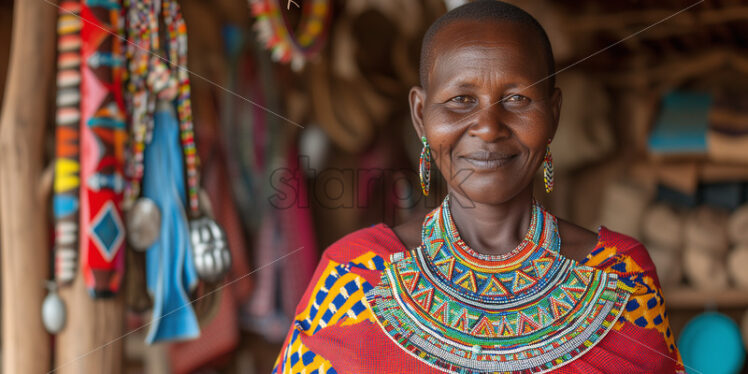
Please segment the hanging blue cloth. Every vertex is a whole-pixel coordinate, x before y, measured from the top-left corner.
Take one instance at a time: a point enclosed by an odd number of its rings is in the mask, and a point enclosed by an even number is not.
[[[154,126],[152,140],[145,150],[144,157],[143,196],[154,201],[160,207],[162,219],[159,239],[146,251],[146,276],[147,288],[154,301],[152,321],[146,340],[149,345],[156,342],[190,339],[198,337],[200,333],[197,318],[189,301],[188,293],[196,287],[198,281],[190,246],[189,228],[185,211],[185,191],[184,168],[179,138],[178,123],[172,102],[159,102],[154,118]]]

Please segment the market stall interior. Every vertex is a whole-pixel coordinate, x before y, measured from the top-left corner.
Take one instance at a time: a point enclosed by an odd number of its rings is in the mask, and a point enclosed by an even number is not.
[[[0,0],[0,265],[2,332],[0,359],[4,373],[271,373],[301,298],[325,248],[349,232],[381,222],[392,226],[439,206],[447,189],[439,175],[431,175],[431,193],[423,197],[419,180],[420,141],[410,123],[408,89],[419,84],[418,65],[422,35],[435,19],[466,0]],[[545,194],[542,173],[537,175],[536,196],[552,213],[594,230],[600,224],[643,241],[656,267],[685,366],[702,373],[748,373],[744,364],[748,330],[748,116],[748,3],[740,0],[649,1],[511,1],[534,15],[548,32],[556,62],[556,84],[564,92],[559,129],[552,143],[554,192]]]

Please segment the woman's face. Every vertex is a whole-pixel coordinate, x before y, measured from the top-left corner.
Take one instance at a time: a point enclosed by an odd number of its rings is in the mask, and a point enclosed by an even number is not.
[[[432,148],[432,156],[437,166],[446,179],[450,190],[475,202],[494,205],[508,201],[531,185],[534,175],[542,162],[549,139],[553,137],[558,121],[561,98],[560,90],[549,87],[547,65],[540,38],[527,27],[513,23],[484,21],[456,21],[442,28],[434,37],[432,45],[435,49],[425,88],[415,87],[410,92],[411,113],[418,136],[425,136]]]

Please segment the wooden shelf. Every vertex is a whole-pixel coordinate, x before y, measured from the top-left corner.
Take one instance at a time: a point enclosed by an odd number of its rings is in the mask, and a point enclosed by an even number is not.
[[[731,289],[720,291],[707,291],[684,287],[682,288],[673,288],[663,290],[665,300],[667,307],[672,309],[677,308],[685,309],[692,308],[719,307],[734,308],[744,308],[748,307],[748,290],[742,289]]]

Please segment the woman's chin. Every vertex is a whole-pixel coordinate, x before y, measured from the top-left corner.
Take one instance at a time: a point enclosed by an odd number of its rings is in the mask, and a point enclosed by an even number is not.
[[[478,184],[462,185],[460,190],[453,189],[455,197],[459,200],[463,207],[468,207],[477,204],[496,205],[500,205],[509,201],[515,198],[524,190],[524,186],[516,185],[509,185],[499,182],[492,182],[487,184],[483,183]]]

